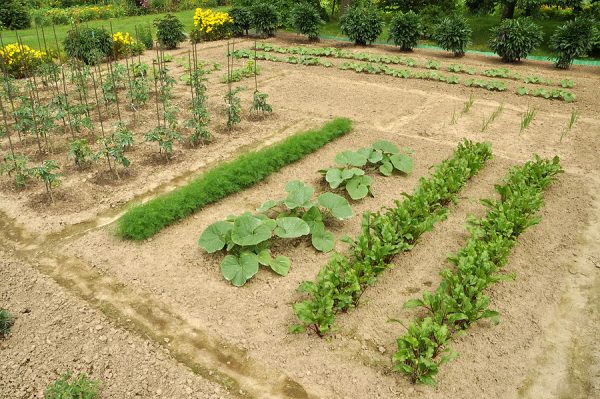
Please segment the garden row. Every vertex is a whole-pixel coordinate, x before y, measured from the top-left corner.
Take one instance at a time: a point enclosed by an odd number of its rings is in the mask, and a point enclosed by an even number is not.
[[[254,47],[255,50],[261,51],[267,53],[273,52],[281,54],[289,54],[307,56],[341,58],[374,63],[404,65],[409,67],[430,69],[431,70],[439,70],[443,67],[440,62],[435,60],[427,60],[425,64],[420,64],[412,58],[403,56],[397,56],[383,55],[371,53],[357,53],[334,47],[308,47],[304,46],[286,47],[274,46],[268,43],[257,43]],[[515,80],[521,80],[526,83],[552,86],[555,85],[565,88],[572,88],[575,83],[572,79],[565,78],[557,82],[534,75],[528,75],[523,78],[519,73],[513,71],[508,68],[496,68],[479,71],[474,68],[466,67],[462,64],[452,63],[446,66],[446,70],[450,72],[471,75],[480,75],[488,77]]]
[[[429,67],[425,66],[428,70],[415,72],[410,70],[394,68],[382,63],[356,62],[344,62],[337,67],[343,70],[352,70],[358,73],[375,74],[383,74],[399,78],[410,79],[419,79],[443,82],[449,84],[457,84],[461,83],[459,76],[453,75],[446,75],[437,71],[434,63],[430,63]],[[243,49],[238,49],[231,54],[237,58],[251,58],[275,62],[280,62],[310,66],[316,66],[333,67],[332,63],[311,55],[294,55],[283,57],[278,57],[266,52],[266,53]],[[567,102],[573,102],[576,98],[575,94],[564,89],[552,89],[540,88],[532,89],[525,87],[518,87],[515,92],[517,95],[530,95],[536,97],[561,100]],[[509,88],[504,82],[497,80],[471,79],[463,79],[462,84],[468,87],[482,88],[491,91],[505,91]],[[564,85],[571,85],[568,81]]]
[[[458,355],[448,348],[448,341],[455,335],[481,319],[488,319],[498,324],[499,312],[489,309],[490,299],[483,292],[496,282],[515,278],[511,275],[501,274],[501,269],[506,263],[511,250],[520,235],[528,228],[541,220],[535,214],[543,205],[542,193],[562,170],[557,156],[552,159],[541,159],[536,156],[534,160],[510,170],[503,184],[495,186],[500,198],[481,201],[489,210],[485,217],[469,222],[470,238],[461,250],[447,259],[453,267],[441,271],[442,280],[436,291],[423,293],[422,299],[412,299],[405,303],[404,308],[421,308],[427,316],[414,319],[408,326],[406,333],[397,339],[398,350],[393,357],[394,368],[410,377],[413,382],[435,385],[434,377],[441,365]]]

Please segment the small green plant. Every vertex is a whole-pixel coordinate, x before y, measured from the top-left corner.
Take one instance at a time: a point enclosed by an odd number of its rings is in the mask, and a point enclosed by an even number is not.
[[[270,104],[269,105],[267,101],[268,97],[268,94],[259,92],[258,90],[253,93],[253,100],[252,104],[250,108],[250,112],[254,112],[270,113],[272,112],[272,108]]]
[[[464,102],[463,108],[461,112],[463,114],[467,114],[470,110],[474,103],[475,99],[472,93],[469,96],[469,97],[465,103]]]
[[[433,37],[437,44],[445,50],[453,52],[456,57],[463,57],[466,49],[471,42],[472,30],[466,18],[459,15],[454,15],[449,17],[444,18],[441,22],[435,29]]]
[[[529,75],[525,77],[524,82],[524,83],[533,84],[543,84],[552,85],[553,83],[552,81],[535,75]]]
[[[425,68],[428,69],[439,70],[439,69],[441,65],[439,61],[435,60],[428,60],[426,64],[425,63]]]
[[[110,135],[99,140],[102,147],[96,155],[96,158],[103,158],[107,159],[108,164],[110,171],[115,173],[117,179],[121,179],[117,168],[117,164],[121,164],[125,168],[129,167],[130,163],[129,159],[125,157],[125,150],[130,149],[133,144],[133,134],[128,130],[124,124],[121,123],[117,125],[117,129]],[[112,162],[114,162],[114,167],[112,163]]]
[[[252,25],[260,36],[264,38],[274,36],[276,30],[279,22],[278,13],[276,7],[272,4],[264,2],[257,2],[250,7],[250,11],[252,15]]]
[[[255,75],[255,70],[257,75],[261,74],[261,70],[259,66],[255,67],[255,63],[253,60],[249,60],[244,67],[236,69],[232,69],[229,74],[223,75],[220,80],[223,84],[234,82],[238,82],[245,78],[251,77]]]
[[[289,23],[295,32],[307,36],[310,41],[318,41],[321,27],[324,23],[317,8],[312,4],[308,2],[300,2],[293,6],[290,12]]]
[[[337,166],[329,169],[321,170],[320,173],[324,175],[325,180],[332,189],[336,189],[343,188],[353,200],[358,200],[366,197],[371,191],[372,178],[366,175],[366,170],[373,169],[377,169],[383,176],[391,176],[395,170],[408,175],[413,169],[413,161],[409,154],[413,152],[406,148],[403,153],[393,144],[387,141],[378,141],[369,147],[363,148],[357,151],[344,151],[337,154],[335,160]]]
[[[577,120],[579,115],[577,111],[577,110],[574,109],[571,113],[566,127],[561,134],[560,141],[561,143],[563,140],[565,136],[570,132]]]
[[[100,390],[100,384],[98,381],[89,379],[85,374],[81,374],[77,377],[72,377],[72,373],[65,373],[47,388],[44,394],[44,399],[95,399],[99,398]]]
[[[176,49],[178,45],[186,39],[186,36],[184,32],[184,26],[180,20],[174,15],[170,14],[166,14],[163,18],[155,20],[155,25],[157,29],[157,33],[156,34],[158,43],[165,49]]]
[[[163,154],[168,161],[173,152],[173,145],[175,141],[182,143],[184,141],[181,135],[177,131],[165,126],[159,126],[144,135],[147,142],[157,142],[159,149],[159,154]]]
[[[504,108],[504,104],[502,102],[492,113],[488,118],[484,117],[482,125],[482,129],[481,132],[485,132],[489,127],[502,113]]]
[[[516,18],[514,19],[505,19],[497,26],[491,29],[492,37],[489,43],[490,48],[501,57],[504,62],[515,62],[527,57],[536,48],[542,43],[543,35],[542,29],[529,18]]]
[[[8,336],[12,327],[14,323],[15,318],[14,317],[8,310],[0,308],[0,339],[4,338]]]
[[[16,188],[24,188],[31,176],[31,172],[28,166],[29,159],[25,156],[21,154],[6,154],[3,159],[4,162],[0,165],[0,175],[7,174],[10,176],[14,175],[15,183]]]
[[[248,212],[238,216],[230,216],[225,220],[210,225],[202,234],[198,244],[209,253],[225,250],[228,254],[221,263],[221,270],[225,279],[238,287],[243,285],[258,272],[259,265],[267,266],[282,277],[288,274],[291,263],[290,259],[284,256],[273,257],[269,248],[273,237],[292,239],[310,235],[312,244],[317,250],[325,252],[331,251],[335,244],[333,234],[325,229],[326,216],[330,215],[342,221],[353,216],[349,203],[344,198],[332,193],[321,194],[315,203],[311,201],[314,193],[313,188],[299,181],[291,181],[286,185],[287,197],[281,201],[269,200],[259,207],[255,216]]]
[[[566,79],[561,79],[560,83],[561,87],[566,88],[573,88],[574,86],[574,80],[572,79],[568,79],[564,78]]]
[[[51,160],[45,160],[41,165],[33,167],[31,170],[31,176],[39,179],[44,182],[46,190],[50,198],[52,203],[54,203],[52,188],[57,186],[60,184],[60,180],[61,174],[55,173],[53,172],[59,169],[58,165],[55,161]]]
[[[594,40],[594,28],[597,22],[591,19],[578,17],[557,28],[550,39],[550,47],[556,52],[556,58],[555,67],[562,69],[568,69],[576,57],[583,56],[587,54],[592,48]]]
[[[464,81],[463,80],[463,84],[468,87],[475,87],[482,88],[486,89],[490,91],[507,91],[507,85],[503,82],[495,80],[490,80],[488,81],[480,79],[469,79]]]
[[[395,14],[390,23],[388,42],[391,39],[395,45],[400,47],[400,51],[411,51],[417,44],[419,39],[422,35],[423,31],[419,15],[411,11],[404,13],[400,11]]]
[[[224,98],[226,105],[227,127],[230,131],[233,127],[241,122],[241,114],[242,110],[241,105],[241,101],[238,95],[239,92],[243,90],[241,86],[227,92]]]
[[[533,120],[537,111],[534,107],[528,106],[528,108],[523,112],[521,116],[520,133],[521,133],[526,129],[527,129]]]
[[[519,80],[521,77],[519,74],[511,71],[507,68],[497,68],[495,69],[488,69],[483,72],[484,77],[485,76],[492,77],[497,77],[509,79]]]
[[[94,158],[94,154],[89,145],[87,139],[83,138],[84,139],[76,139],[72,141],[69,145],[69,159],[73,159],[74,162],[77,167],[80,167],[90,163]]]
[[[384,21],[380,11],[370,2],[356,2],[340,17],[340,25],[342,33],[347,36],[358,45],[366,45],[375,41],[379,35],[383,32]]]
[[[453,110],[451,119],[450,123],[451,125],[455,125],[458,121],[458,115],[456,111],[457,110]]]

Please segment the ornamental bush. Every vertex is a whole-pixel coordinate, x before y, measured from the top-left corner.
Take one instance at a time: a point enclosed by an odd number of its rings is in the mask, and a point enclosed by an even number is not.
[[[25,29],[31,26],[29,11],[26,3],[22,0],[2,0],[0,3],[0,26],[9,29]]]
[[[543,37],[542,29],[529,18],[517,18],[515,19],[505,19],[497,26],[491,29],[492,37],[489,43],[491,49],[501,57],[504,62],[515,62],[527,57],[535,48],[541,44]]]
[[[0,49],[0,62],[1,70],[5,70],[11,76],[15,78],[21,78],[31,74],[43,63],[50,60],[45,52],[33,49],[26,45],[14,43],[12,44],[8,44],[4,47]]]
[[[166,14],[162,19],[155,20],[155,25],[157,29],[157,42],[166,49],[176,49],[178,45],[186,39],[186,36],[184,32],[184,27],[181,21],[174,15],[170,14]]]
[[[422,27],[419,15],[418,15],[412,11],[406,12],[408,13],[399,12],[392,18],[389,30],[389,40],[393,41],[395,45],[399,46],[402,51],[410,51],[415,47],[422,33]]]
[[[216,12],[210,9],[197,8],[194,17],[194,27],[191,34],[192,39],[197,42],[200,41],[208,41],[225,39],[231,36],[234,21],[228,13],[224,12]]]
[[[233,35],[237,37],[245,35],[248,35],[249,30],[252,26],[252,13],[248,7],[233,7],[229,12],[229,14],[233,20],[232,31]]]
[[[320,16],[320,12],[310,3],[299,3],[291,9],[289,21],[290,26],[298,33],[307,36],[310,41],[318,41],[319,39],[320,28],[324,23]]]
[[[555,29],[556,30],[550,39],[550,47],[556,52],[556,58],[555,67],[562,69],[568,69],[572,63],[575,57],[584,56],[592,49],[592,45],[594,41],[594,21],[589,19],[581,18],[576,18]]]
[[[267,3],[258,3],[251,6],[250,11],[252,15],[252,26],[256,29],[257,33],[263,37],[269,37],[274,36],[276,30],[279,22],[277,10],[274,5]]]
[[[374,42],[383,30],[384,23],[382,15],[376,7],[370,3],[359,3],[352,6],[348,10],[340,19],[341,31],[358,45],[365,45]]]
[[[104,59],[112,53],[113,45],[113,41],[110,34],[103,28],[81,27],[77,27],[68,31],[63,43],[66,54],[70,57],[78,59],[87,64],[96,64]]]
[[[453,52],[456,57],[460,57],[464,56],[466,48],[471,42],[472,30],[466,18],[460,15],[454,15],[449,17],[444,18],[436,28],[433,37],[437,44],[444,49]]]

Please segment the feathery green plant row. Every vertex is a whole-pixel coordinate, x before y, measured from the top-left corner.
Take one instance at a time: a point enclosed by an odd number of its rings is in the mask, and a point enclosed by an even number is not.
[[[290,332],[299,332],[309,329],[322,336],[330,332],[337,313],[345,311],[357,306],[360,298],[367,287],[374,284],[378,275],[391,267],[389,263],[394,255],[412,248],[421,234],[432,229],[434,224],[447,216],[447,205],[455,200],[457,192],[462,188],[469,178],[475,175],[492,156],[490,144],[485,143],[473,143],[467,140],[458,145],[452,157],[439,164],[429,178],[421,178],[417,187],[412,195],[405,194],[405,201],[396,201],[394,208],[386,208],[376,213],[364,212],[362,222],[362,233],[354,240],[347,239],[351,245],[347,255],[335,253],[320,271],[315,282],[305,280],[297,290],[308,294],[311,298],[293,305],[294,310],[301,323],[290,328]]]
[[[320,129],[299,133],[285,139],[281,142],[257,151],[249,152],[232,161],[217,166],[203,174],[187,185],[130,209],[119,219],[117,233],[120,237],[136,240],[146,239],[173,223],[183,219],[204,206],[256,184],[271,174],[317,150],[329,142],[349,132],[353,123],[347,118],[338,118],[326,124]]]
[[[541,159],[536,155],[534,160],[510,169],[502,185],[496,185],[499,199],[489,199],[481,201],[489,210],[486,216],[478,220],[469,220],[470,237],[466,244],[457,254],[451,256],[447,259],[454,269],[444,269],[441,273],[442,281],[435,292],[425,292],[421,299],[413,299],[406,302],[404,308],[422,308],[428,316],[413,320],[409,325],[405,334],[397,338],[398,349],[393,358],[394,369],[407,375],[414,382],[435,385],[434,378],[440,366],[458,355],[448,348],[447,344],[454,334],[467,328],[478,320],[486,318],[498,323],[498,312],[489,309],[490,300],[483,291],[496,282],[514,278],[510,275],[500,274],[500,269],[506,264],[510,251],[523,231],[539,222],[541,218],[534,215],[543,205],[542,193],[562,170],[557,156],[552,159]]]

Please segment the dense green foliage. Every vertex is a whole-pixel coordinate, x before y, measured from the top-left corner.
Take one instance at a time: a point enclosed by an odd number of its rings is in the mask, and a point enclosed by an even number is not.
[[[488,199],[481,202],[489,209],[487,215],[481,219],[469,221],[470,238],[461,250],[447,259],[454,268],[441,271],[442,280],[436,291],[424,293],[422,299],[409,300],[403,307],[408,308],[419,308],[428,313],[427,317],[410,322],[407,333],[397,339],[398,350],[393,358],[394,368],[410,377],[413,382],[435,385],[434,378],[440,365],[455,356],[446,345],[452,334],[464,330],[477,321],[486,318],[498,323],[499,313],[489,309],[490,299],[484,294],[484,290],[495,283],[513,277],[500,274],[500,269],[506,264],[510,251],[523,231],[539,222],[541,218],[534,215],[543,205],[542,193],[562,170],[558,157],[543,160],[536,156],[534,160],[510,170],[502,185],[496,185],[499,199]]]
[[[10,332],[11,328],[14,323],[14,318],[13,316],[8,310],[0,308],[0,338],[3,338],[7,336]]]
[[[113,41],[111,35],[106,29],[102,28],[86,27],[75,27],[69,30],[63,44],[66,54],[70,57],[75,58],[87,64],[96,64],[112,54],[113,48]]]
[[[389,34],[389,40],[392,40],[395,45],[400,47],[401,51],[410,51],[415,47],[422,33],[422,27],[419,16],[413,12],[411,11],[406,13],[398,12],[392,19],[390,23]]]
[[[44,394],[44,399],[95,399],[99,397],[100,387],[99,382],[88,378],[85,374],[81,374],[74,379],[69,372],[62,375],[59,379],[50,385],[46,390]]]
[[[358,4],[352,6],[348,10],[340,19],[340,25],[341,31],[358,45],[365,45],[374,42],[383,31],[384,21],[381,12],[369,2],[365,4],[358,2]]]
[[[186,217],[195,211],[209,204],[253,185],[285,166],[298,160],[315,151],[336,138],[350,132],[352,124],[350,120],[341,118],[325,124],[321,129],[297,134],[286,139],[279,143],[258,151],[247,153],[230,162],[224,163],[208,171],[187,185],[172,192],[154,199],[144,204],[131,209],[118,220],[118,233],[121,237],[137,240],[142,240],[151,236],[167,226]]]
[[[583,56],[591,50],[594,38],[594,29],[595,21],[588,19],[576,18],[559,27],[552,36],[550,40],[551,47],[556,53],[556,67],[562,69],[568,69],[572,63],[574,58],[579,56]]]
[[[28,6],[24,0],[2,0],[0,3],[0,28],[11,29],[26,29],[31,25],[29,12],[28,10]]]
[[[500,56],[506,62],[514,62],[526,57],[542,42],[543,36],[541,28],[528,18],[519,18],[515,19],[506,19],[502,21],[500,25],[491,29],[492,37],[489,44],[490,48]]]
[[[252,26],[252,13],[248,7],[234,7],[228,12],[234,21],[232,28],[233,34],[237,37],[247,35],[249,30]]]
[[[311,4],[302,2],[295,5],[291,10],[289,19],[289,23],[295,32],[307,36],[310,41],[318,41],[319,39],[320,28],[324,22],[321,18],[319,11]]]
[[[252,16],[252,25],[255,29],[257,33],[263,37],[269,37],[274,36],[276,30],[279,22],[279,18],[277,10],[274,5],[267,3],[262,3],[260,2],[253,5],[250,9]]]
[[[351,245],[348,255],[334,254],[317,275],[316,282],[306,281],[299,286],[298,291],[308,294],[310,298],[292,306],[301,324],[292,327],[291,332],[299,332],[309,328],[321,337],[330,331],[337,313],[347,311],[356,306],[367,287],[374,284],[378,276],[390,267],[389,262],[394,255],[411,249],[423,233],[431,230],[436,222],[445,219],[448,212],[447,205],[456,199],[456,195],[470,177],[474,176],[491,156],[490,144],[465,141],[458,146],[452,157],[440,163],[430,177],[420,179],[419,184],[412,195],[407,195],[404,201],[396,201],[395,206],[391,208],[385,208],[377,213],[365,212],[362,218],[362,233],[355,239],[350,241]]]
[[[471,43],[472,30],[466,18],[459,15],[455,15],[444,18],[436,28],[433,37],[437,44],[444,49],[453,52],[455,56],[463,56],[467,47]]]
[[[173,14],[167,14],[162,18],[155,21],[155,25],[157,29],[156,35],[158,43],[165,49],[173,49],[177,48],[178,44],[186,40],[186,36],[184,32],[184,27],[181,21]]]

